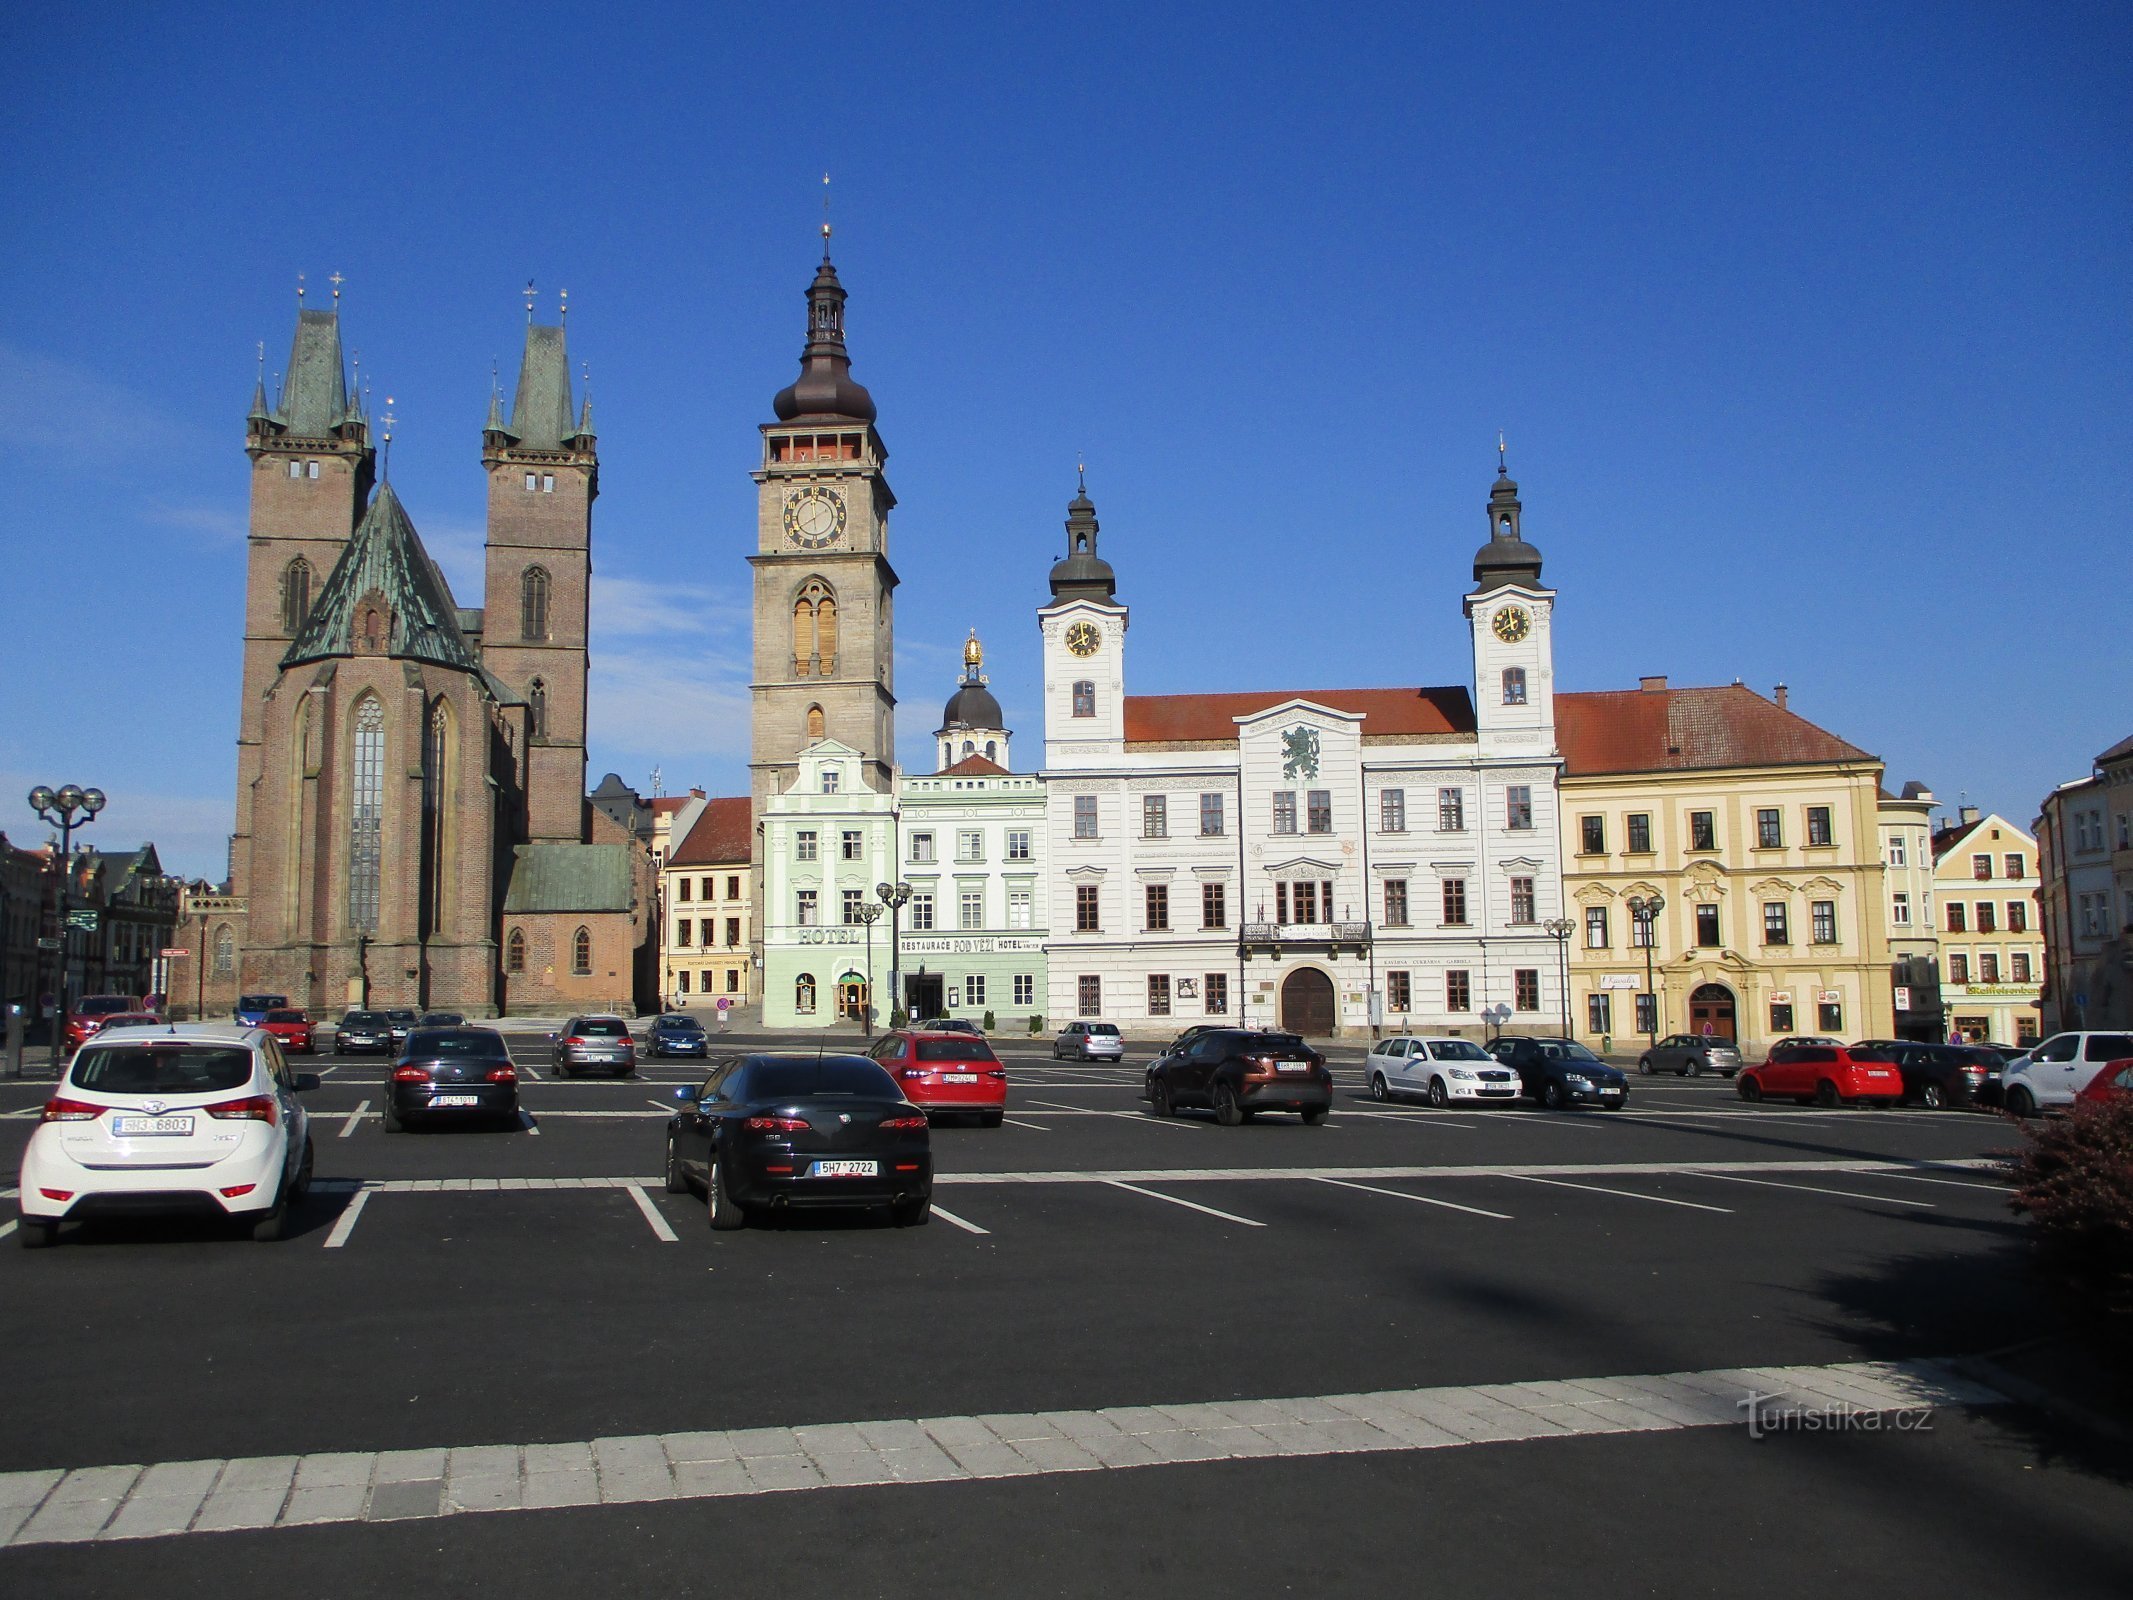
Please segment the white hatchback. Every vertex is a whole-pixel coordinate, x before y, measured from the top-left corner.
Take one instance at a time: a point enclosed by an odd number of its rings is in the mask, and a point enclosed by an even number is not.
[[[93,1038],[77,1052],[30,1138],[19,1173],[20,1237],[25,1248],[52,1244],[63,1220],[95,1216],[185,1211],[248,1219],[255,1239],[281,1238],[293,1203],[306,1191],[313,1171],[308,1119],[297,1093],[318,1084],[317,1075],[290,1071],[274,1038],[258,1029],[221,1023],[128,1030]]]
[[[1399,1095],[1422,1095],[1436,1108],[1455,1102],[1515,1104],[1521,1090],[1518,1072],[1503,1066],[1474,1042],[1459,1038],[1402,1036],[1379,1041],[1365,1058],[1366,1079],[1372,1099],[1383,1101]]]
[[[2074,1032],[2059,1033],[2031,1048],[2027,1055],[2007,1062],[2001,1074],[2001,1099],[2006,1110],[2019,1117],[2032,1116],[2042,1109],[2069,1107],[2083,1088],[2112,1060],[2133,1056],[2133,1032]]]

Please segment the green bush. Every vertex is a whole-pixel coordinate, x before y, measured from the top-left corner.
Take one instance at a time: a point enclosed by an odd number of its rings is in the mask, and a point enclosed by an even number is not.
[[[1033,1035],[1043,1031],[1044,1022],[1042,1015],[1032,1015],[1029,1020],[1029,1032]]]
[[[2133,1305],[2133,1096],[2101,1102],[2077,1101],[2066,1116],[2023,1125],[2023,1144],[2009,1160],[2008,1173],[2015,1186],[2011,1207],[2031,1220],[2042,1257],[2077,1291],[2116,1305]]]
[[[995,1014],[991,1010],[987,1010],[983,1015],[981,1026],[983,1030],[989,1034],[995,1030],[996,1026]]]
[[[895,1029],[902,1029],[908,1026],[908,1016],[905,1010],[900,1007],[892,1008],[890,1016],[890,1028]]]

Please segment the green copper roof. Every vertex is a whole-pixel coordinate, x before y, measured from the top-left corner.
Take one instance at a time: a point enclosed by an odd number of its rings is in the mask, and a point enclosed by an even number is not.
[[[634,889],[630,846],[618,844],[526,844],[517,846],[504,906],[506,915],[542,912],[615,912],[631,910]]]
[[[428,554],[390,482],[381,483],[369,507],[321,589],[301,632],[282,659],[282,667],[356,654],[361,601],[373,594],[381,596],[391,616],[391,636],[386,649],[388,655],[480,672],[480,662],[459,627],[458,610],[443,575]]]
[[[560,449],[564,440],[576,436],[564,328],[529,324],[509,432],[520,447],[541,450]]]
[[[301,310],[288,366],[273,418],[291,433],[305,437],[329,438],[349,414],[348,392],[336,311]]]

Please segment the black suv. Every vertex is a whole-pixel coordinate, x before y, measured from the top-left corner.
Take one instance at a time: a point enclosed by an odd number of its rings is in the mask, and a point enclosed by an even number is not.
[[[1558,1037],[1500,1036],[1485,1047],[1498,1061],[1519,1071],[1523,1090],[1549,1110],[1577,1104],[1599,1105],[1604,1109],[1618,1109],[1627,1099],[1628,1077],[1618,1069],[1607,1064],[1580,1042]]]
[[[1902,1075],[1903,1103],[1921,1105],[1928,1109],[1998,1104],[2002,1060],[1994,1050],[1981,1046],[1895,1041],[1861,1041],[1853,1050],[1869,1049],[1898,1065]]]
[[[1155,1116],[1167,1117],[1183,1106],[1208,1106],[1225,1127],[1241,1124],[1259,1110],[1296,1111],[1308,1125],[1319,1122],[1331,1105],[1331,1077],[1323,1057],[1295,1034],[1217,1028],[1202,1033],[1179,1051],[1164,1054],[1147,1069],[1143,1092]]]

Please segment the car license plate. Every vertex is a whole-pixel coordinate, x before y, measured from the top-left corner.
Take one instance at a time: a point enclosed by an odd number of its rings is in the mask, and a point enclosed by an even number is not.
[[[474,1094],[443,1094],[431,1096],[428,1104],[433,1107],[471,1107],[480,1105],[479,1096]]]
[[[1626,1092],[1618,1087],[1603,1087],[1600,1091],[1603,1097],[1612,1098],[1619,1098]]]
[[[1284,1074],[1302,1074],[1309,1072],[1309,1064],[1304,1062],[1284,1062],[1277,1063],[1277,1071]]]
[[[112,1133],[117,1137],[190,1135],[194,1130],[194,1119],[191,1115],[174,1116],[122,1116],[112,1119]]]
[[[979,1076],[975,1073],[959,1073],[951,1072],[942,1074],[942,1081],[946,1083],[975,1083]]]
[[[872,1177],[877,1175],[878,1163],[872,1159],[844,1159],[840,1160],[815,1160],[810,1163],[809,1175],[813,1177]]]

